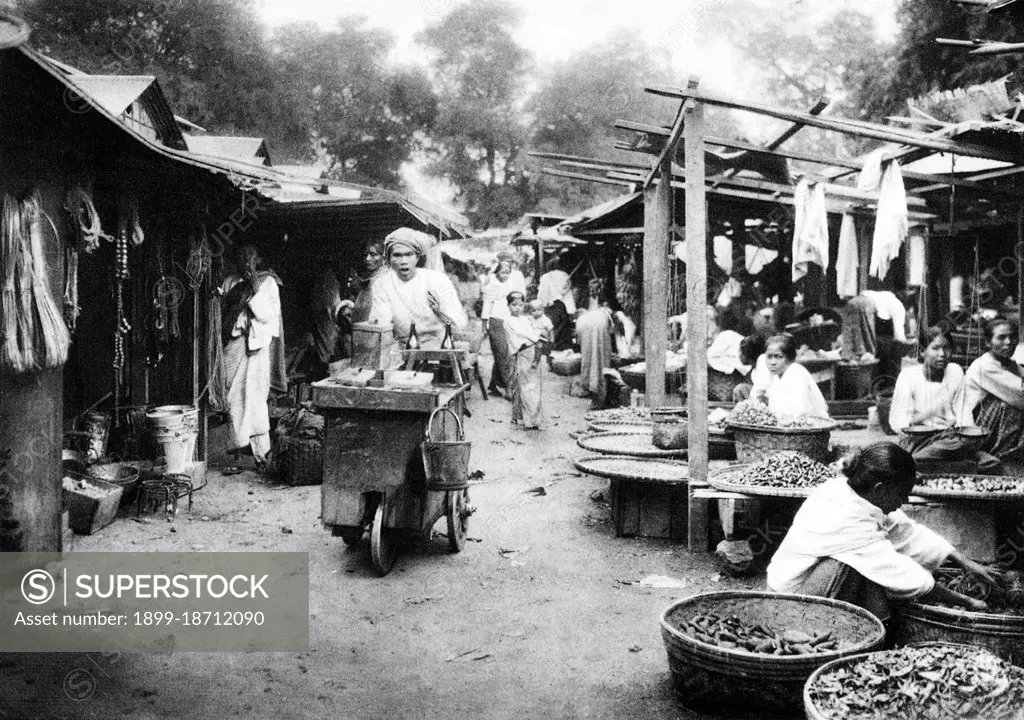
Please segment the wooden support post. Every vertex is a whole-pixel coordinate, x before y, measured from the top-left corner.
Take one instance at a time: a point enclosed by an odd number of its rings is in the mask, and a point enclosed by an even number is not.
[[[708,548],[708,501],[693,498],[693,485],[706,483],[708,467],[708,440],[707,317],[707,261],[706,238],[707,218],[705,193],[704,134],[704,106],[699,102],[686,111],[684,145],[686,162],[685,221],[687,251],[686,272],[687,300],[687,357],[689,492],[688,517],[688,547],[691,552],[705,552]]]
[[[669,277],[669,254],[674,213],[672,207],[671,160],[673,153],[667,153],[660,165],[658,182],[647,187],[644,191],[643,289],[644,323],[644,354],[646,365],[646,390],[647,402],[650,408],[665,405],[667,326],[667,312]]]

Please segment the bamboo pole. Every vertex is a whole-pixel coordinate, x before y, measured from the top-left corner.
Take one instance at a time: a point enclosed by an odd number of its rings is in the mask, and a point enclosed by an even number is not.
[[[688,472],[688,547],[691,552],[705,552],[708,548],[708,501],[693,498],[695,486],[706,484],[708,469],[708,442],[707,315],[707,212],[705,188],[704,139],[704,103],[698,102],[686,113],[686,129],[684,137],[686,187],[685,194],[685,225],[687,249],[686,275],[687,297],[687,328]]]
[[[874,139],[965,156],[984,158],[1019,164],[1024,160],[1024,153],[1006,152],[984,146],[945,139],[867,122],[847,119],[818,117],[808,113],[792,111],[687,89],[659,86],[646,88],[648,93],[678,99],[694,99],[711,105],[735,109],[793,122],[801,122],[810,126],[854,136]]]
[[[673,219],[672,196],[672,186],[670,182],[658,182],[644,189],[643,289],[645,380],[647,403],[652,407],[665,405],[665,378],[667,335],[667,311],[669,276],[668,258]],[[664,157],[660,169],[664,177],[671,177],[671,157]]]

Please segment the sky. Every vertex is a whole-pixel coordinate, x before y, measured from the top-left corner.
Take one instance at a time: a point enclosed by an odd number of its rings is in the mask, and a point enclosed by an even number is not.
[[[534,54],[539,72],[595,44],[621,27],[634,30],[663,54],[681,79],[691,74],[699,75],[703,86],[723,90],[737,97],[752,97],[754,92],[739,53],[719,40],[713,30],[722,10],[722,0],[511,0],[523,13],[517,40]],[[417,32],[444,17],[456,4],[473,0],[255,0],[262,19],[271,27],[294,21],[314,21],[328,28],[343,14],[365,14],[369,25],[389,29],[397,39],[393,60],[403,63],[422,63],[423,51],[414,43]],[[895,35],[895,0],[749,0],[771,12],[773,7],[801,6],[810,21],[834,13],[846,6],[874,15],[880,37],[891,38]],[[411,165],[403,173],[415,189],[439,202],[447,202],[448,189],[427,180]]]

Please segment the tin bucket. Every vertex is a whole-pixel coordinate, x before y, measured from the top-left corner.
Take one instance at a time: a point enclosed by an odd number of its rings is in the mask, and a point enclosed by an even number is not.
[[[99,412],[89,412],[83,418],[81,424],[82,429],[87,435],[85,451],[90,462],[96,462],[106,454],[111,418],[110,414]]]
[[[445,407],[435,409],[429,418],[426,428],[426,438],[421,444],[421,451],[426,478],[427,489],[434,491],[446,491],[462,489],[468,487],[469,462],[471,442],[464,440],[464,433],[461,420],[451,409]],[[450,413],[457,423],[457,439],[452,441],[444,440],[433,440],[432,429],[435,417],[444,412]]]
[[[166,466],[165,473],[180,474],[186,472],[186,466],[193,459],[198,433],[198,408],[187,405],[168,405],[157,407],[147,413],[151,434],[157,444],[162,447]]]

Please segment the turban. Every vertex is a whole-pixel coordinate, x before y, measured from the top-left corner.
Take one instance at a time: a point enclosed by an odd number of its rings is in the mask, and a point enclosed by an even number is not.
[[[434,245],[435,241],[433,237],[425,233],[406,227],[402,227],[385,236],[384,245],[385,256],[390,256],[392,249],[397,245],[404,245],[409,247],[416,252],[418,256],[424,256],[430,248]]]

